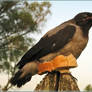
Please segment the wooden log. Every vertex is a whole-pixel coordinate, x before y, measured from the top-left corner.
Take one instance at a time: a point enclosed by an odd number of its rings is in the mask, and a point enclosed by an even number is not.
[[[40,83],[40,85],[39,83],[35,89],[35,91],[42,91],[40,90],[51,91],[49,92],[54,91],[79,91],[79,89],[77,85],[76,80],[71,74],[72,73],[65,73],[55,72],[51,72],[53,73],[48,73],[45,77]]]
[[[68,56],[66,56],[60,55],[56,57],[52,60],[51,61],[40,64],[39,65],[38,70],[39,68],[39,74],[44,73],[46,71],[50,72],[45,76],[45,77],[40,83],[40,85],[39,83],[35,89],[35,91],[42,91],[40,90],[51,91],[49,92],[54,91],[79,91],[79,89],[77,85],[76,80],[72,75],[69,70],[70,68],[74,68],[77,67],[77,63],[75,57],[71,54]]]

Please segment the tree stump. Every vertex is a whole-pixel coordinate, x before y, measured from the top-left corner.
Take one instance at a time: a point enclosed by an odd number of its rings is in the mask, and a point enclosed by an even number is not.
[[[53,73],[48,73],[45,77],[40,83],[40,85],[39,83],[35,89],[35,91],[42,91],[40,90],[51,91],[49,92],[54,91],[79,91],[79,89],[77,85],[76,80],[71,74],[72,73],[65,73],[55,72],[51,72]]]
[[[74,68],[77,67],[77,63],[75,57],[71,54],[68,56],[66,56],[60,55],[56,57],[52,60],[51,61],[40,64],[39,63],[39,67],[38,70],[39,68],[39,73],[43,72],[48,71],[48,73],[45,77],[40,83],[40,85],[39,83],[35,89],[35,91],[40,91],[42,90],[51,91],[49,92],[54,91],[79,91],[79,89],[77,85],[76,80],[72,75],[69,70],[70,68]]]

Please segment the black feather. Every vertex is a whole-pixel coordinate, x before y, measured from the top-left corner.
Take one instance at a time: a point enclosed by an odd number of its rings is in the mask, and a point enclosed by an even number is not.
[[[10,84],[16,85],[17,82],[19,78],[22,73],[23,72],[19,71],[13,76],[15,77],[12,77],[10,81],[12,83]]]
[[[10,83],[15,86],[16,85],[18,86],[16,87],[21,87],[23,85],[27,82],[31,80],[32,75],[31,74],[27,74],[27,75],[21,78],[20,77],[22,73],[23,72],[19,71],[15,74],[15,76],[11,78]]]

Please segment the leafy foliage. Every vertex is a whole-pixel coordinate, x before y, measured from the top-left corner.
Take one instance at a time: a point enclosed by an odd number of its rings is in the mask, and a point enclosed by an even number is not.
[[[12,75],[14,74],[15,70],[14,65],[15,67],[16,63],[24,53],[28,50],[29,46],[32,46],[32,42],[35,40],[29,35],[32,33],[41,31],[41,24],[44,24],[47,18],[47,15],[50,14],[50,6],[51,6],[49,2],[39,2],[41,3],[36,2],[14,1],[4,1],[0,2],[0,71],[4,71],[9,74]]]
[[[92,84],[91,86],[90,84],[86,86],[84,90],[88,91],[92,91]]]

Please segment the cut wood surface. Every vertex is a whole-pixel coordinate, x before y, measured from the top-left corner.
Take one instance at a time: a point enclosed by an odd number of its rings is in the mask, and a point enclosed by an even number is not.
[[[77,85],[76,80],[72,75],[69,70],[71,68],[77,67],[77,63],[75,57],[71,54],[68,56],[66,56],[60,55],[54,58],[53,60],[39,64],[38,70],[39,68],[39,74],[40,74],[47,71],[49,72],[45,77],[40,83],[40,85],[39,83],[35,89],[35,91],[50,91],[48,92],[55,91],[79,91],[79,89]]]
[[[38,74],[40,74],[47,71],[50,72],[56,70],[61,70],[63,68],[72,68],[77,67],[77,63],[75,57],[71,54],[67,56],[65,56],[61,55],[57,56],[52,60],[47,62],[39,63],[38,66],[38,72],[39,70]]]

